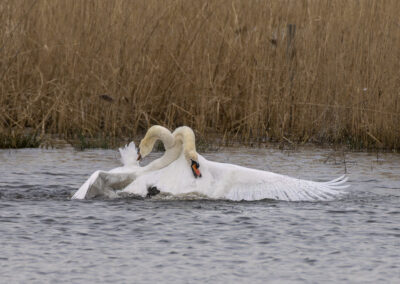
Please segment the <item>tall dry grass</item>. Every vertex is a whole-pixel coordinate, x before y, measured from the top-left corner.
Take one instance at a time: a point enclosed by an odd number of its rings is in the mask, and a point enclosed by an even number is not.
[[[28,129],[39,137],[44,134],[58,134],[68,138],[76,136],[133,137],[153,124],[161,124],[171,128],[184,124],[191,126],[203,137],[237,138],[243,141],[287,140],[299,142],[313,141],[318,142],[349,143],[357,147],[400,148],[400,1],[394,0],[349,1],[345,0],[297,1],[248,1],[146,0],[128,1],[86,0],[2,0],[0,6],[0,137],[17,136]],[[295,26],[294,37],[288,36],[288,25]]]

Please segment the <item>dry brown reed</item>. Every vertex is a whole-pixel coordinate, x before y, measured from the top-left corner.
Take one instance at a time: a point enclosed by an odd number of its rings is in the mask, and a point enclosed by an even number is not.
[[[164,1],[152,0],[86,0],[2,0],[0,6],[0,137],[9,137],[25,133],[28,128],[33,135],[56,134],[66,137],[134,137],[153,124],[161,124],[173,129],[182,124],[192,126],[200,137],[219,137],[228,141],[236,138],[241,141],[276,141],[349,143],[355,147],[400,148],[400,1],[394,0],[349,1],[345,0],[219,1],[177,0]]]

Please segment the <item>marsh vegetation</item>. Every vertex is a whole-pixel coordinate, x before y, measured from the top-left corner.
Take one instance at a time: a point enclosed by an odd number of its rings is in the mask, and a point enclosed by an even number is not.
[[[46,135],[55,134],[68,139],[90,139],[100,137],[105,140],[136,137],[154,123],[173,129],[181,125],[190,125],[203,140],[218,138],[222,141],[260,142],[279,141],[347,144],[354,148],[400,149],[400,78],[398,74],[400,67],[400,2],[395,0],[347,1],[226,1],[139,0],[135,1],[3,0],[0,6],[0,147],[16,147],[26,145],[19,142],[28,139],[34,146]]]

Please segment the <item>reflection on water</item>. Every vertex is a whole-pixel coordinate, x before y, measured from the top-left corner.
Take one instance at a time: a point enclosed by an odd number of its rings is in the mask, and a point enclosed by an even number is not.
[[[351,186],[346,197],[332,202],[286,202],[268,201],[246,202],[211,201],[195,195],[173,200],[167,196],[144,200],[132,199],[77,201],[70,201],[70,197],[92,172],[98,169],[108,170],[119,165],[117,150],[94,150],[79,152],[69,149],[44,150],[40,149],[0,150],[0,239],[1,243],[0,272],[2,282],[115,282],[244,282],[322,282],[327,280],[365,283],[394,282],[400,278],[400,155],[393,154],[345,153],[313,148],[296,151],[283,151],[272,149],[241,149],[235,148],[205,154],[206,158],[275,172],[306,179],[325,181],[347,172]],[[161,155],[156,153],[151,158]]]

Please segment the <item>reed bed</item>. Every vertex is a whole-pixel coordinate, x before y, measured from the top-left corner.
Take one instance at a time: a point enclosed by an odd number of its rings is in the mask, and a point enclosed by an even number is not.
[[[400,149],[400,1],[390,0],[348,1],[344,0],[260,1],[134,0],[86,0],[2,0],[0,6],[0,146],[8,147],[23,136],[42,137],[51,134],[66,138],[83,137],[131,138],[137,137],[152,124],[160,124],[172,129],[181,125],[190,125],[203,140],[219,138],[226,142],[235,140],[243,142],[288,141],[295,143],[305,142],[348,144],[356,148]]]

